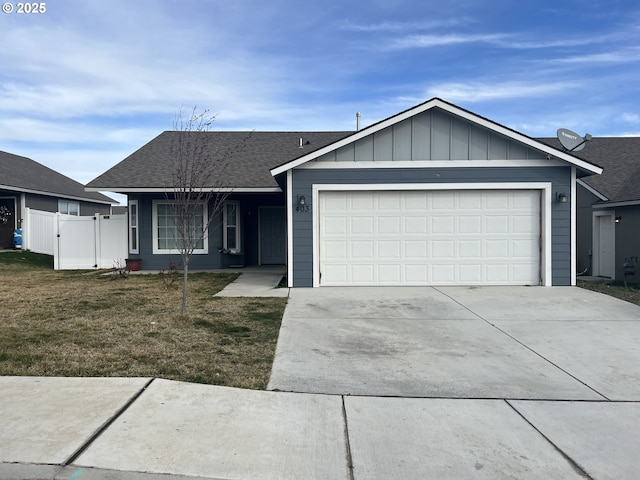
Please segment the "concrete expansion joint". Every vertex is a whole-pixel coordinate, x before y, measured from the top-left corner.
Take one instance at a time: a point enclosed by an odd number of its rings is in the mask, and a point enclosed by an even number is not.
[[[566,460],[576,473],[589,480],[595,480],[592,476],[587,473],[585,469],[580,466],[577,462],[564,451],[537,427],[507,399],[505,403],[521,418],[547,442]]]
[[[66,460],[62,464],[62,466],[69,466],[78,458],[123,414],[124,414],[149,387],[154,382],[155,378],[152,378],[129,399],[121,408],[116,411],[114,415],[110,418],[85,442]]]
[[[349,480],[354,480],[354,467],[353,463],[349,433],[348,419],[347,414],[345,402],[345,396],[341,395],[342,412],[344,424],[344,429],[346,452],[346,465],[348,470]]]
[[[574,375],[569,372],[558,365],[535,350],[516,338],[497,326],[487,321],[488,324],[517,343],[530,351],[542,359],[583,385],[607,401],[611,401],[611,399],[606,396]]]

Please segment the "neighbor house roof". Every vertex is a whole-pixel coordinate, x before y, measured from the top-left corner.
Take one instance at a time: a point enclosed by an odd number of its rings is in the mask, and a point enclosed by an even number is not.
[[[617,202],[640,201],[640,137],[593,137],[582,150],[573,154],[604,168],[602,175],[583,178],[580,180],[596,191],[609,202]],[[562,149],[560,142],[555,138],[544,138],[539,140]]]
[[[165,192],[174,188],[172,177],[175,170],[175,156],[176,146],[181,137],[195,136],[199,139],[206,139],[201,142],[203,158],[207,158],[212,169],[221,169],[216,179],[216,185],[209,185],[208,188],[232,188],[236,191],[280,191],[280,187],[269,171],[275,166],[340,140],[353,132],[245,132],[221,131],[197,132],[165,131],[106,172],[87,184],[87,188],[95,191],[134,192]]]
[[[107,204],[118,203],[112,199],[97,192],[87,192],[82,184],[51,169],[29,158],[2,151],[0,151],[0,189],[4,189],[18,192],[31,193],[84,201]]]

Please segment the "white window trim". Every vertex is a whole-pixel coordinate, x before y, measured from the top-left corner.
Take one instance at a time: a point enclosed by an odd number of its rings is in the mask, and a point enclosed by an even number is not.
[[[224,205],[223,218],[223,249],[229,253],[236,254],[240,254],[242,250],[241,245],[241,229],[240,202],[236,201],[226,201]],[[235,244],[238,248],[230,249],[228,247],[227,222],[227,207],[230,205],[234,205],[236,209],[236,226]]]
[[[129,219],[129,253],[138,254],[139,252],[139,230],[140,216],[139,205],[138,200],[131,200],[128,202],[129,208]],[[132,207],[135,206],[136,214],[136,226],[132,225]],[[134,236],[135,238],[135,244],[137,248],[132,247]],[[133,232],[135,227],[135,233]]]
[[[79,216],[80,214],[80,204],[78,201],[64,200],[59,199],[58,202],[58,212],[62,214],[75,216]],[[73,204],[77,206],[77,212],[76,214],[72,214],[68,213],[69,209],[68,206]],[[64,204],[68,205],[67,206],[67,211],[65,212],[61,212],[62,208],[60,207]]]
[[[158,204],[176,204],[176,202],[172,200],[161,200],[152,200],[152,250],[153,254],[180,254],[180,249],[158,249],[158,232],[157,209]],[[203,249],[194,249],[193,254],[208,254],[208,229],[206,229],[203,238]],[[208,215],[208,206],[203,203],[203,225],[207,225]]]

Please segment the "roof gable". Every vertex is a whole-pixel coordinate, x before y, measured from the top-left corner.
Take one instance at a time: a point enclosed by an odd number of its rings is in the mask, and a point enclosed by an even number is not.
[[[51,169],[29,158],[2,151],[0,151],[0,188],[21,192],[31,193],[99,203],[106,204],[117,203],[113,199],[96,192],[87,192],[82,184]]]
[[[600,168],[546,144],[437,98],[424,103],[381,121],[332,144],[272,169],[271,174],[276,175],[311,161],[369,160],[374,161],[383,159],[395,161],[456,160],[529,159],[546,159],[552,157],[569,163],[581,169],[585,174],[600,173]],[[376,143],[379,148],[376,154]]]

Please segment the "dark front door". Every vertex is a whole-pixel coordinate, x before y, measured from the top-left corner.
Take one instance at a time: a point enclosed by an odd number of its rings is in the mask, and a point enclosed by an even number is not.
[[[15,214],[15,198],[0,198],[0,249],[9,249],[14,247],[13,243],[14,231],[16,223]]]
[[[284,207],[260,207],[259,212],[260,219],[259,224],[260,246],[260,265],[282,265],[286,263],[286,216]]]

